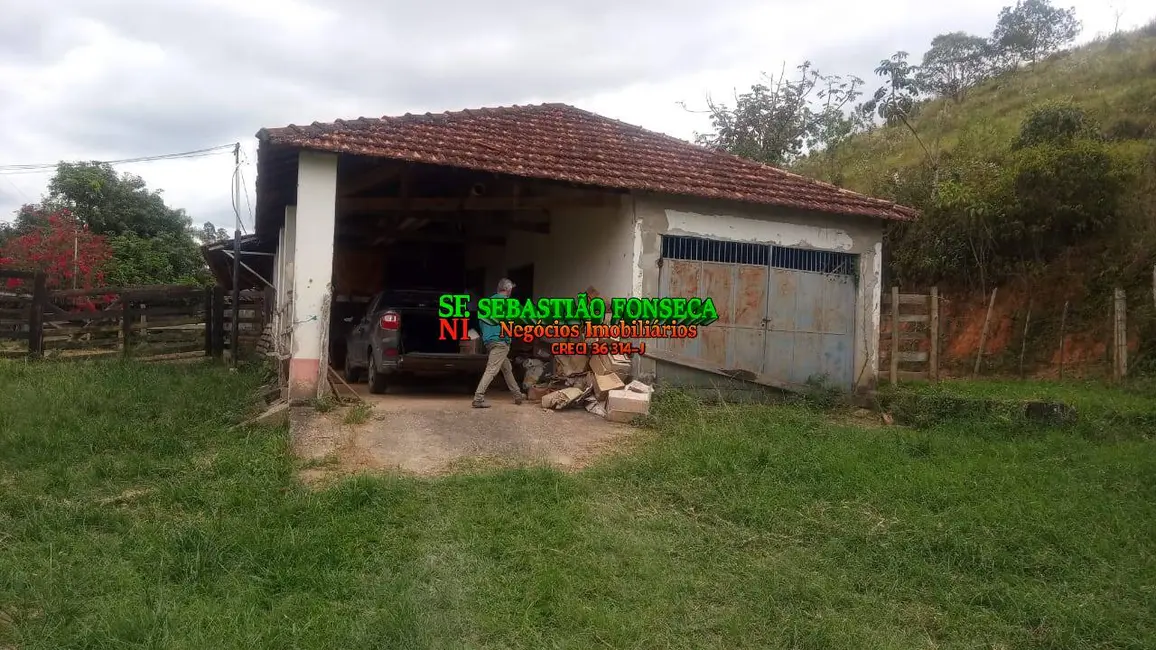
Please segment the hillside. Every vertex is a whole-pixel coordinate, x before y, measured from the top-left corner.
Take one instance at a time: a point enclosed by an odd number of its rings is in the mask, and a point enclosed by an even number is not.
[[[1030,69],[1004,74],[969,90],[963,101],[934,100],[922,106],[911,123],[932,154],[952,151],[963,141],[968,147],[1001,149],[1014,139],[1031,108],[1049,102],[1069,102],[1085,110],[1100,126],[1114,148],[1130,157],[1142,158],[1156,139],[1156,20],[1144,28],[1053,55]],[[796,166],[798,172],[858,191],[878,192],[880,183],[891,171],[919,166],[926,156],[913,134],[905,126],[891,126],[859,134],[833,152],[822,152],[803,159]]]
[[[937,99],[920,104],[907,125],[881,127],[853,136],[833,150],[817,152],[794,165],[798,172],[918,208],[924,213],[918,223],[890,225],[885,250],[885,282],[912,289],[935,285],[952,298],[946,303],[944,357],[971,368],[992,289],[999,289],[985,351],[994,365],[1014,369],[1024,348],[1027,368],[1048,373],[1064,362],[1105,364],[1110,357],[1112,290],[1119,287],[1128,295],[1128,331],[1136,370],[1156,370],[1156,305],[1153,298],[1156,257],[1156,21],[1143,28],[1050,56],[1031,68],[1005,73],[969,89],[961,101]],[[1057,349],[1063,328],[1064,355]]]

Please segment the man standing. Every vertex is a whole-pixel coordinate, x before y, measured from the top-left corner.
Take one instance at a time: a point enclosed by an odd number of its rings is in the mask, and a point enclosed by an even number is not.
[[[508,356],[511,340],[503,336],[500,325],[494,321],[479,318],[482,342],[488,352],[488,359],[485,371],[476,389],[472,405],[475,408],[489,408],[490,404],[485,399],[485,394],[491,382],[500,371],[510,391],[513,395],[515,404],[522,404],[524,398],[513,374]],[[502,278],[497,285],[497,293],[491,296],[491,300],[504,300],[510,296],[515,285],[510,279]]]

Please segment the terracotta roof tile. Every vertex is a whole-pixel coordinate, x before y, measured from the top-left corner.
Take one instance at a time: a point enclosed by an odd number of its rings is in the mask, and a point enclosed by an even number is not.
[[[719,152],[563,104],[474,109],[446,113],[358,119],[261,130],[256,136],[263,142],[315,150],[389,158],[611,188],[733,200],[751,203],[906,221],[918,216],[915,210],[725,153]]]

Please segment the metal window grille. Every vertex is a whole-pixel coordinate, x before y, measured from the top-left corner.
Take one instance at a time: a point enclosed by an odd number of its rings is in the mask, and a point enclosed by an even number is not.
[[[767,265],[769,257],[769,247],[763,244],[702,239],[697,237],[664,235],[662,239],[662,257],[668,259],[676,259],[697,261],[759,265]]]
[[[847,253],[773,246],[772,249],[770,267],[838,275],[857,276],[857,255]]]
[[[713,240],[689,236],[663,235],[662,240],[662,258],[711,262],[762,265],[777,268],[858,277],[858,255],[847,253],[775,246],[754,243]]]

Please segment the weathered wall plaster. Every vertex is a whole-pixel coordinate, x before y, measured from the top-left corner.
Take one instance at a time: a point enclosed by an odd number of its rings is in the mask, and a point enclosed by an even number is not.
[[[667,233],[697,236],[743,242],[773,243],[785,246],[847,252],[851,251],[853,244],[851,236],[843,229],[782,221],[776,221],[715,212],[707,214],[666,209]]]
[[[299,155],[299,166],[294,249],[292,342],[289,378],[289,395],[291,400],[315,398],[326,385],[325,371],[328,352],[326,346],[329,324],[329,303],[331,299],[338,155],[303,151]]]

